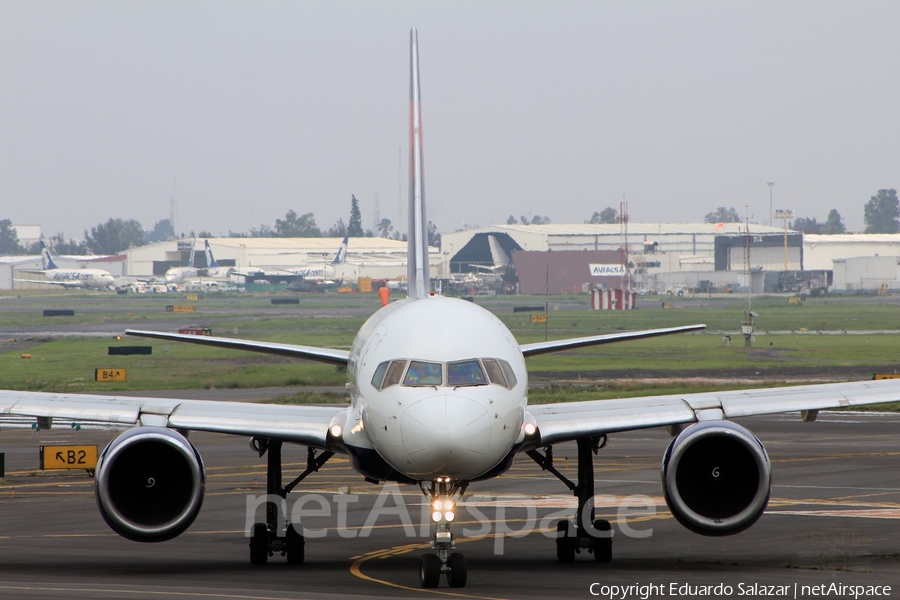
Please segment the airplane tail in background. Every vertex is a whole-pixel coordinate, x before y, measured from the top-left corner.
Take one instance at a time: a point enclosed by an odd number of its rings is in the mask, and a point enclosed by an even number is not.
[[[424,172],[422,131],[421,95],[420,91],[417,29],[413,27],[410,33],[410,154],[409,167],[410,171],[409,194],[408,263],[408,298],[419,299],[428,297],[430,290],[430,279],[428,255],[428,235],[424,191]]]
[[[505,269],[509,264],[511,259],[508,253],[504,250],[499,241],[494,235],[488,235],[488,241],[494,267]]]
[[[189,259],[188,267],[193,269],[194,265],[195,245],[195,240],[193,240],[192,243]]]
[[[349,236],[345,236],[339,249],[335,257],[331,263],[333,265],[342,264],[346,262],[347,253],[348,249]]]
[[[205,242],[205,251],[207,266],[209,268],[217,268],[220,266],[214,257],[208,239]],[[192,261],[193,259],[193,253],[192,255]]]
[[[42,261],[42,265],[44,270],[51,270],[58,269],[58,267],[53,260],[43,240],[40,240],[41,255]]]

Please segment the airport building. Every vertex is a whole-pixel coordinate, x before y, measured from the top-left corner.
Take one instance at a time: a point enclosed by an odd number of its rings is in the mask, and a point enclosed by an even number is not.
[[[627,276],[636,290],[661,291],[682,287],[698,288],[702,282],[717,289],[724,286],[746,287],[748,261],[751,271],[802,270],[804,261],[803,237],[801,233],[751,223],[749,236],[742,223],[711,224],[705,223],[665,224],[628,223],[627,232],[618,224],[499,225],[483,228],[443,234],[441,254],[442,271],[453,273],[478,272],[509,261],[516,273],[520,292],[549,289],[550,293],[621,285],[621,280],[601,280],[592,266],[616,263],[627,267]],[[572,265],[577,275],[566,277],[564,285],[547,285],[548,277],[558,278],[564,270],[563,265]],[[590,255],[597,252],[608,253],[602,261]],[[554,255],[539,260],[536,254]],[[534,264],[546,264],[542,270]]]
[[[299,268],[323,268],[333,261],[342,243],[342,238],[209,238],[209,243],[218,264],[235,268],[239,271],[258,269],[268,272],[277,273]],[[346,261],[334,267],[334,278],[354,281],[360,277],[370,277],[374,279],[389,279],[406,276],[407,254],[407,242],[377,237],[349,238]],[[188,265],[192,248],[195,253],[195,266],[202,268],[207,266],[203,248],[203,240],[182,240],[143,245],[126,251],[126,270],[128,275],[162,277],[169,268]],[[437,248],[433,248],[433,276],[439,276],[439,256]]]

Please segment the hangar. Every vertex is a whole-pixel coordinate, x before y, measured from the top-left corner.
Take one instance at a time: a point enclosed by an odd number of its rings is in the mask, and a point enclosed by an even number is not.
[[[748,247],[751,270],[757,271],[802,270],[804,261],[802,233],[750,223],[749,236],[743,223],[686,223],[666,224],[628,223],[627,234],[621,224],[584,224],[535,225],[509,224],[442,234],[441,262],[443,272],[456,273],[483,271],[502,264],[502,254],[507,255],[518,272],[520,266],[524,266],[531,279],[532,263],[545,263],[529,258],[532,253],[576,252],[599,252],[616,253],[618,264],[628,264],[635,288],[662,289],[694,279],[719,279],[740,285],[746,269]],[[586,266],[581,281],[582,286],[597,285]],[[557,271],[565,261],[562,255],[551,261]],[[575,262],[589,264],[595,262],[577,259],[577,254],[568,254]],[[568,280],[563,289],[570,290],[579,286]],[[611,260],[608,256],[601,261],[606,264]]]
[[[233,266],[239,270],[254,268],[266,271],[277,271],[290,268],[319,267],[330,264],[341,246],[342,238],[208,238],[210,246],[217,261],[224,266]],[[376,278],[394,278],[406,275],[407,242],[377,237],[349,238],[346,262],[335,269],[335,277],[349,279],[365,276]],[[206,267],[202,240],[188,240],[182,239],[132,248],[126,251],[126,271],[128,275],[161,277],[170,267],[187,265],[192,247],[195,252],[195,266]],[[434,277],[438,275],[438,249],[432,248]]]

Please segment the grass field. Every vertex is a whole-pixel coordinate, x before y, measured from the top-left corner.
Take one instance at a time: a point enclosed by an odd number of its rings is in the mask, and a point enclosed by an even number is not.
[[[732,297],[642,300],[643,309],[617,312],[587,310],[587,295],[573,296],[480,298],[476,301],[497,314],[523,343],[545,339],[545,325],[531,323],[528,313],[512,313],[513,306],[550,304],[546,336],[551,339],[706,322],[709,332],[614,344],[528,359],[529,369],[536,381],[544,382],[529,393],[533,402],[714,390],[747,386],[746,382],[730,382],[726,380],[756,375],[762,386],[785,381],[859,379],[870,377],[873,371],[900,371],[900,335],[874,332],[900,329],[900,301],[890,298],[814,298],[802,304],[788,304],[787,298],[755,297],[752,308],[759,313],[756,342],[747,349],[738,333],[746,300]],[[40,293],[0,296],[0,381],[5,389],[56,391],[105,391],[286,386],[342,386],[347,374],[336,367],[263,355],[133,338],[113,339],[127,327],[173,330],[193,323],[212,327],[215,335],[234,335],[261,340],[348,348],[358,328],[379,304],[372,297],[356,295],[301,295],[301,305],[272,305],[268,295],[207,296],[196,302],[176,296],[117,296],[99,293]],[[126,383],[94,383],[94,368],[127,368]],[[109,345],[152,345],[151,356],[106,356]],[[312,395],[301,390],[295,396],[278,401],[335,401],[335,395]],[[74,308],[75,317],[42,317],[45,308]],[[109,337],[59,337],[58,332],[90,332],[110,330]],[[189,314],[165,312],[167,304],[194,304],[198,312]],[[680,384],[669,380],[688,374],[693,380]],[[722,346],[723,334],[732,334],[731,346]]]

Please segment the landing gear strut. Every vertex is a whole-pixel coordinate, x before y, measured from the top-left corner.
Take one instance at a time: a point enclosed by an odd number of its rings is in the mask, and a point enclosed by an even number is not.
[[[579,501],[574,525],[569,521],[558,521],[557,526],[557,557],[560,562],[574,562],[576,554],[585,549],[592,554],[597,562],[610,562],[612,558],[612,532],[610,522],[604,519],[595,519],[594,504],[594,489],[593,456],[608,443],[605,435],[599,438],[577,439],[577,467],[578,483],[573,483],[553,466],[552,446],[548,446],[543,455],[537,450],[527,450],[527,455],[533,459],[543,470],[547,470],[568,486]]]
[[[254,565],[266,564],[268,558],[277,552],[286,557],[289,564],[302,564],[305,557],[305,539],[293,523],[288,523],[282,511],[282,501],[292,489],[310,474],[319,470],[335,453],[328,451],[317,452],[312,447],[308,448],[307,469],[286,486],[282,487],[282,458],[281,454],[283,442],[281,440],[253,438],[250,446],[261,455],[268,453],[267,462],[267,478],[266,491],[269,499],[266,503],[266,522],[253,524],[250,540],[250,562]],[[280,535],[284,525],[284,536]]]
[[[458,588],[464,587],[467,582],[467,566],[463,554],[450,551],[456,548],[450,528],[450,524],[456,517],[456,503],[453,499],[453,495],[463,496],[467,483],[451,483],[449,478],[439,478],[427,485],[424,481],[420,485],[424,494],[430,498],[434,531],[431,541],[431,548],[438,553],[422,555],[419,572],[420,584],[423,588],[433,588],[438,586],[441,574],[445,574],[449,587]]]

